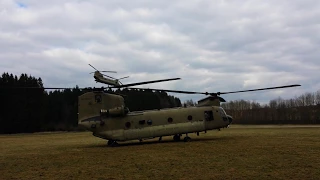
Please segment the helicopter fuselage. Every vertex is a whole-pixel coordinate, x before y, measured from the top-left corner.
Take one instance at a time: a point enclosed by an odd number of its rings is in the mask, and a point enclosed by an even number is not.
[[[123,98],[121,96],[103,93],[87,93],[79,97],[79,125],[94,133],[93,135],[104,139],[118,141],[124,141],[138,139],[138,140],[166,136],[184,134],[222,128],[227,127],[232,121],[221,107],[217,106],[187,107],[142,111],[129,112],[124,106]]]
[[[94,78],[96,82],[98,82],[114,86],[120,86],[120,84],[119,80],[115,79],[105,78],[100,72],[96,71],[94,74]]]
[[[146,111],[131,112],[122,117],[110,117],[96,116],[81,120],[80,125],[85,127],[89,130],[92,131],[94,136],[109,140],[124,141],[138,139],[142,139],[173,135],[190,133],[223,128],[228,126],[231,122],[227,117],[223,109],[220,107],[210,106],[212,107],[199,107],[177,108],[166,109]]]

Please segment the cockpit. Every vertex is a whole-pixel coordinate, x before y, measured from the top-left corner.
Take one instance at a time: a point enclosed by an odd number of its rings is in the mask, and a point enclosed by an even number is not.
[[[220,106],[219,111],[221,116],[223,120],[224,121],[229,123],[227,124],[231,124],[233,120],[232,116],[226,114],[225,110],[221,107]]]
[[[222,120],[227,121],[228,120],[227,115],[223,108],[221,106],[219,109],[220,116],[224,119]]]

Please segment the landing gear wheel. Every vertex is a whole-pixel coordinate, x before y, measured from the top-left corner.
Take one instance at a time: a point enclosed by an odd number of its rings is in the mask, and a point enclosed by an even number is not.
[[[118,143],[117,142],[113,140],[109,140],[107,144],[107,145],[111,147],[118,146]]]
[[[191,138],[187,136],[184,138],[184,142],[188,142],[191,141]]]
[[[179,135],[174,135],[173,138],[174,141],[180,141],[180,135],[178,134]]]

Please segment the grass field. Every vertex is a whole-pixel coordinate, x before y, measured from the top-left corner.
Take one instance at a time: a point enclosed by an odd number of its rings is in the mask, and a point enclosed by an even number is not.
[[[173,142],[171,137],[164,138],[162,143],[158,143],[156,139],[147,141],[140,144],[136,141],[123,143],[118,147],[106,147],[106,141],[92,136],[90,132],[74,133],[45,133],[6,135],[0,135],[0,179],[260,179],[320,179],[320,127],[274,126],[232,126],[231,128],[218,131],[210,131],[206,134],[200,133],[199,137],[192,135],[193,141],[189,142]]]

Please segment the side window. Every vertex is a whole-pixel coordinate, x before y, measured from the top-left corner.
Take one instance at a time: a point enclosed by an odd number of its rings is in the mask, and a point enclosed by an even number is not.
[[[214,120],[213,112],[211,111],[205,111],[204,113],[205,121],[210,121]]]
[[[97,103],[101,103],[102,100],[101,95],[95,95],[95,102]]]
[[[126,122],[125,125],[126,128],[130,128],[131,127],[131,123],[130,122]]]

